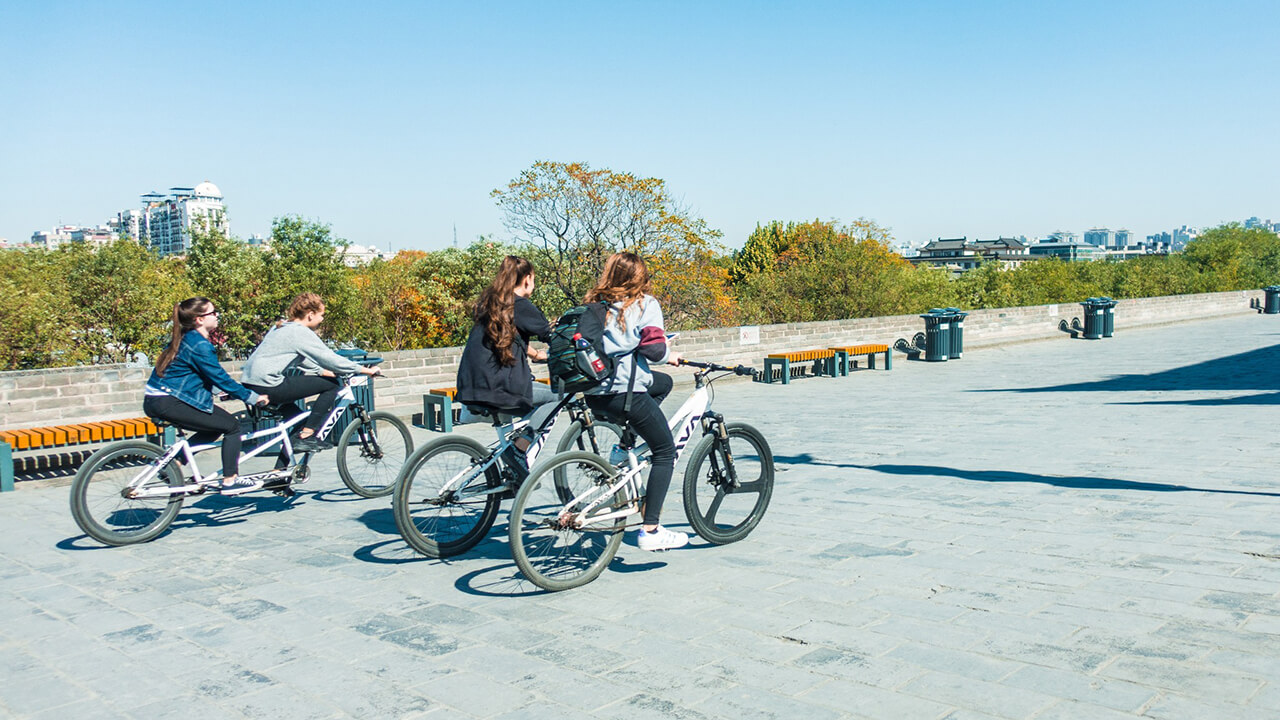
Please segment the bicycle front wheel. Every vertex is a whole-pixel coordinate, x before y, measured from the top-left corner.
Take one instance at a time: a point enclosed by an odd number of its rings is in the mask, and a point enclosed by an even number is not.
[[[482,540],[495,521],[500,503],[500,493],[491,492],[503,484],[496,464],[482,471],[478,466],[489,457],[489,450],[470,438],[446,436],[421,447],[409,457],[395,485],[393,512],[398,529],[407,543],[417,551],[433,559],[463,553]]]
[[[343,483],[353,492],[363,497],[370,498],[386,496],[393,492],[396,479],[413,449],[413,441],[408,427],[398,418],[387,412],[369,412],[367,423],[357,416],[342,432],[337,442],[337,467]]]
[[[515,561],[524,576],[543,589],[557,591],[578,587],[596,578],[610,562],[622,541],[627,499],[625,491],[610,492],[615,470],[594,453],[575,451],[557,455],[537,467],[523,484],[515,499],[509,524],[510,543]],[[565,491],[571,494],[570,502],[560,498]]]
[[[744,423],[727,423],[727,441],[713,434],[705,435],[691,453],[684,479],[683,494],[686,516],[699,536],[714,544],[725,544],[744,539],[762,519],[770,500],[774,481],[774,466],[772,453],[765,439],[757,429]]]
[[[156,470],[153,466],[164,454],[163,448],[149,442],[129,441],[108,445],[92,455],[77,472],[71,487],[70,504],[73,517],[80,528],[92,538],[107,545],[118,546],[149,541],[164,532],[177,516],[183,502],[182,495],[142,497],[130,497],[129,488],[139,476],[148,471],[154,472],[154,477],[133,491],[181,486],[184,480],[175,460]]]

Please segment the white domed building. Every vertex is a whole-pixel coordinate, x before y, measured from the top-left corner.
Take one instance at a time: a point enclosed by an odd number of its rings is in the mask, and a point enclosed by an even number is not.
[[[139,240],[145,239],[162,256],[186,254],[190,248],[192,226],[201,222],[207,223],[210,228],[229,234],[229,225],[221,191],[216,185],[206,180],[191,188],[171,188],[169,194],[151,193],[142,196],[143,216],[139,225]]]

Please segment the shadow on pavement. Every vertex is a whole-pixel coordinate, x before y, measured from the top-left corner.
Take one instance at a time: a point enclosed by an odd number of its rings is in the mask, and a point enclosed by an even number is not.
[[[219,495],[209,495],[185,504],[171,525],[153,541],[163,538],[176,530],[196,526],[219,527],[245,522],[251,515],[288,511],[314,493],[297,492],[292,498],[275,495],[242,495],[226,497]],[[55,544],[57,548],[65,550],[89,550],[109,546],[101,545],[80,545],[82,540],[94,543],[86,534],[64,539]]]
[[[1012,388],[976,390],[970,392],[1081,392],[1170,391],[1212,390],[1221,391],[1280,391],[1280,374],[1272,370],[1280,360],[1280,345],[1271,346],[1173,369],[1146,374],[1121,375],[1104,380],[1028,388]],[[1196,404],[1215,404],[1220,401],[1209,401]],[[1273,399],[1261,404],[1280,403]]]
[[[1201,488],[1180,485],[1083,476],[1064,476],[1042,475],[1021,472],[992,470],[977,471],[937,466],[915,465],[859,465],[853,464],[840,467],[859,468],[892,475],[956,477],[960,479],[983,482],[1008,482],[1037,483],[1077,489],[1124,490],[1152,492],[1199,492],[1269,497],[1280,497],[1280,492],[1272,492]]]

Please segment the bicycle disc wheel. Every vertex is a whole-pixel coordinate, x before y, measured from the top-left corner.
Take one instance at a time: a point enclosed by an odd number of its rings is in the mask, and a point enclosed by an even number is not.
[[[725,544],[743,539],[754,529],[764,515],[771,497],[774,480],[773,456],[767,442],[758,430],[744,423],[727,423],[727,447],[714,435],[706,435],[693,450],[685,472],[683,494],[686,516],[699,536],[714,544]]]
[[[90,457],[76,474],[71,487],[70,503],[73,517],[80,528],[92,538],[107,545],[118,546],[149,541],[165,531],[177,516],[183,502],[182,495],[135,498],[126,497],[123,491],[165,453],[163,449],[151,443],[138,441],[111,444]],[[168,464],[140,489],[183,485],[183,477],[176,461]]]
[[[337,467],[343,483],[356,494],[368,498],[386,496],[393,492],[396,479],[413,449],[413,440],[406,424],[390,413],[374,412],[369,414],[367,423],[358,418],[352,421],[340,435],[337,445]]]
[[[550,591],[558,591],[581,586],[596,578],[611,561],[623,539],[624,516],[594,521],[589,518],[624,508],[627,499],[624,490],[609,494],[609,488],[614,481],[614,471],[605,460],[589,452],[574,451],[558,455],[539,465],[517,494],[510,518],[510,543],[515,561],[523,575],[537,586]],[[574,495],[570,503],[561,500],[560,495],[566,489]]]
[[[489,450],[473,440],[461,437],[445,437],[424,445],[409,457],[395,485],[393,512],[400,534],[411,547],[428,557],[439,558],[463,553],[481,541],[494,523],[500,504],[500,494],[488,492],[502,484],[496,464],[481,473],[476,465],[489,456]]]
[[[557,454],[576,450],[591,453],[607,459],[613,447],[621,441],[622,429],[614,423],[596,420],[587,428],[581,421],[575,420],[568,428],[557,444]],[[574,498],[563,478],[563,470],[556,475],[556,484],[561,500],[566,503]]]

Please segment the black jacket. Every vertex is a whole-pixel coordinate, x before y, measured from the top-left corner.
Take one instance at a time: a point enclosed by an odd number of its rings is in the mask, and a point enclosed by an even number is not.
[[[514,310],[514,321],[517,331],[511,350],[515,362],[509,366],[501,366],[486,337],[483,319],[473,326],[464,349],[457,375],[457,400],[463,404],[479,404],[503,410],[518,415],[527,414],[532,408],[532,375],[526,354],[529,339],[535,337],[546,342],[552,329],[544,314],[527,298],[515,295]]]

